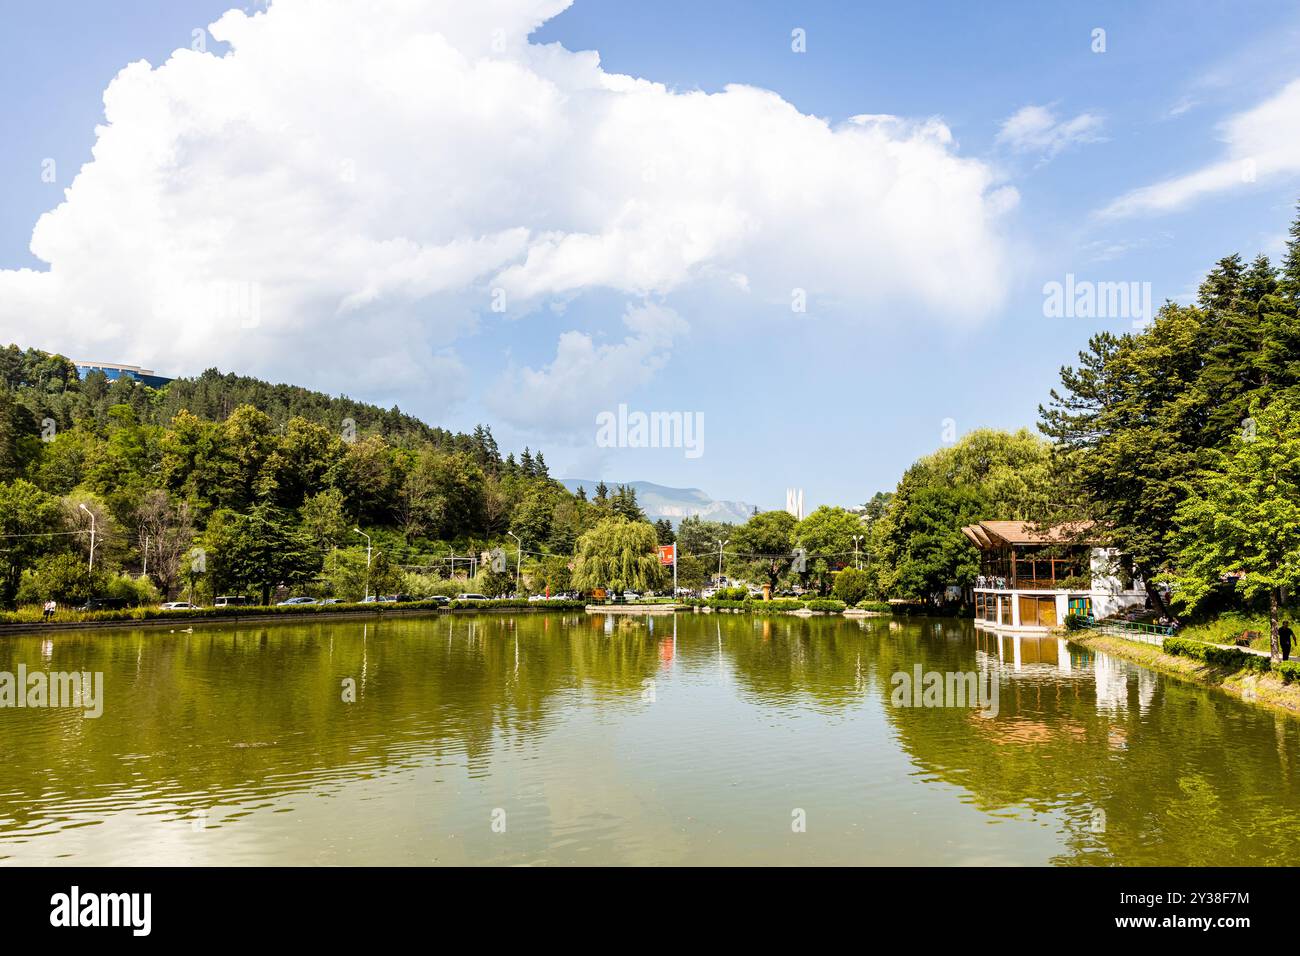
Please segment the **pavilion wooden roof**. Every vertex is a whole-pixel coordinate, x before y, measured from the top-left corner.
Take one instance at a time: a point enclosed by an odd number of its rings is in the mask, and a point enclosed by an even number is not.
[[[985,550],[1007,546],[1041,544],[1095,544],[1091,531],[1094,525],[1092,521],[1067,522],[1048,527],[1025,521],[1001,520],[992,520],[962,527],[962,532],[977,547]]]

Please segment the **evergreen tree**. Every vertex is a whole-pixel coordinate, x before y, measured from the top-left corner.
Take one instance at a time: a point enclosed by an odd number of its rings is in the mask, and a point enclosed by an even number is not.
[[[1257,402],[1251,409],[1254,428],[1233,438],[1227,451],[1214,454],[1214,465],[1196,486],[1188,485],[1188,496],[1178,509],[1180,547],[1176,599],[1193,609],[1230,577],[1236,589],[1246,597],[1268,596],[1272,660],[1280,660],[1278,631],[1280,591],[1300,588],[1300,400],[1281,396],[1265,408]]]

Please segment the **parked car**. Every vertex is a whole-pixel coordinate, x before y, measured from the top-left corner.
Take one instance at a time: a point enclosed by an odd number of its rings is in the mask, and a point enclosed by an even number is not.
[[[127,601],[124,599],[102,598],[91,598],[84,605],[76,609],[80,611],[120,610],[127,608]]]
[[[423,601],[444,606],[451,604],[451,599],[444,595],[431,595],[422,599]]]
[[[359,603],[375,603],[379,602],[383,600],[380,596],[374,595],[368,595],[363,598]]]
[[[485,601],[489,599],[484,595],[476,593],[462,593],[457,595],[456,600],[461,601]]]
[[[278,606],[309,605],[314,605],[318,603],[316,599],[310,597],[300,596],[298,597],[292,597],[278,603]]]
[[[339,598],[324,598],[316,602],[320,605],[334,605],[343,603]]]
[[[214,599],[214,607],[239,606],[250,606],[254,604],[253,598],[245,596],[219,596]]]
[[[625,602],[634,602],[641,599],[641,595],[637,592],[629,590],[623,592],[622,597]]]
[[[166,602],[160,605],[159,609],[164,611],[177,610],[200,609],[198,606],[188,602],[177,601],[175,602]]]

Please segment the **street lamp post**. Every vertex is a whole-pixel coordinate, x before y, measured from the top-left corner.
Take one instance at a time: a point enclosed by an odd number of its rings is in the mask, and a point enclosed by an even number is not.
[[[722,578],[723,568],[723,549],[726,544],[729,544],[729,538],[727,541],[718,541],[719,551],[719,569],[718,574],[720,580]]]
[[[516,597],[519,594],[522,550],[522,541],[518,536],[511,532],[507,531],[507,534],[516,540],[517,544],[516,592]]]
[[[365,599],[368,600],[370,596],[369,587],[369,573],[371,565],[371,537],[357,527],[353,531],[367,538],[367,572],[365,588]]]
[[[861,569],[859,546],[859,542],[866,537],[863,535],[854,535],[852,539],[854,543],[855,563],[855,568],[859,570]]]
[[[96,519],[94,514],[84,503],[79,503],[79,508],[87,513],[90,518],[91,523],[89,561],[88,570],[93,573],[93,567],[96,539]]]

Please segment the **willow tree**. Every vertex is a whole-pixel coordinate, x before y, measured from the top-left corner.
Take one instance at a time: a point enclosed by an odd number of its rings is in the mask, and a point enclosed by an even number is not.
[[[659,583],[661,572],[657,551],[658,539],[653,525],[643,521],[632,521],[618,514],[602,520],[579,538],[572,580],[574,588],[586,591],[604,587],[616,594],[630,589],[640,591],[652,588]]]
[[[1248,599],[1268,595],[1272,660],[1279,660],[1278,616],[1280,590],[1300,588],[1300,401],[1289,396],[1277,398],[1266,407],[1252,406],[1247,425],[1217,462],[1177,510],[1180,540],[1178,601],[1194,608],[1227,578],[1235,580],[1237,589]]]

